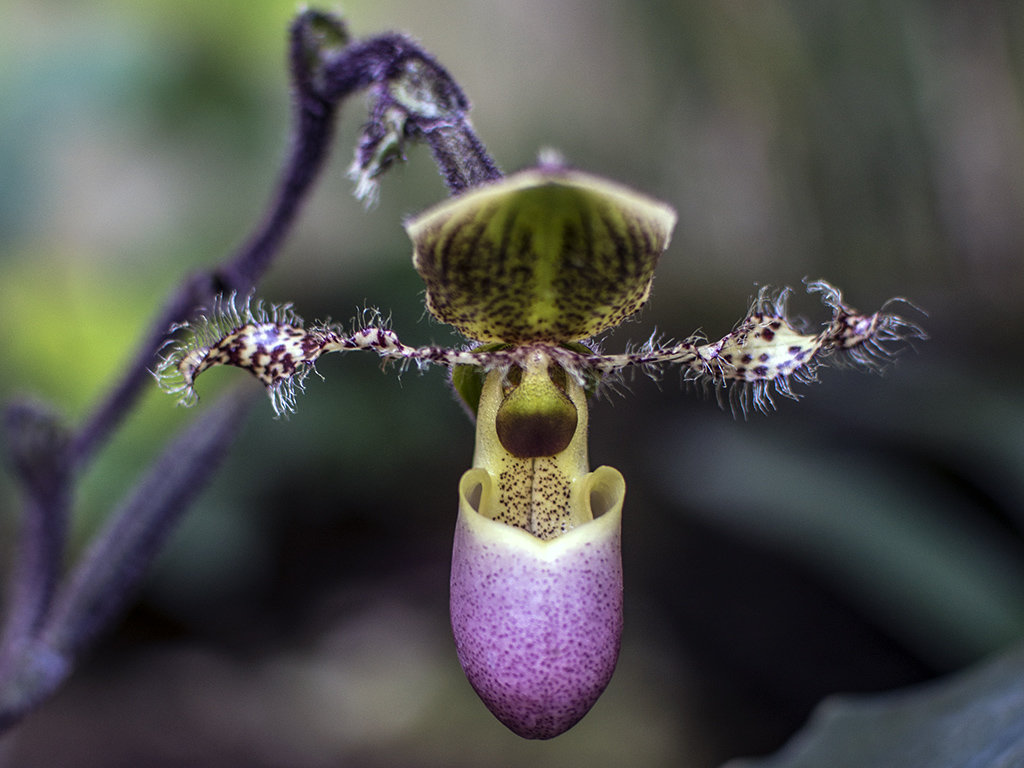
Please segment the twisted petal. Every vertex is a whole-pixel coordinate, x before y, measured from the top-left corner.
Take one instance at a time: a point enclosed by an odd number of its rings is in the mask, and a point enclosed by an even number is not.
[[[459,659],[471,684],[492,713],[518,736],[545,740],[566,731],[586,714],[609,682],[618,656],[622,623],[622,573],[620,555],[620,522],[625,483],[618,470],[602,466],[573,484],[573,504],[583,507],[593,519],[548,542],[491,518],[498,498],[495,480],[487,470],[475,467],[464,474],[459,489],[460,507],[455,536],[451,581],[451,619]]]

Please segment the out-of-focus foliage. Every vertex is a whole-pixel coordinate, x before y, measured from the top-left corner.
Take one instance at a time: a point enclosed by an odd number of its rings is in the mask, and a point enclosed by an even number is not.
[[[773,759],[729,763],[728,768],[866,768],[882,765],[899,765],[908,768],[956,768],[967,765],[988,768],[1020,764],[1024,759],[1024,737],[1019,726],[1024,715],[1024,694],[1019,687],[1024,656],[1018,647],[1006,656],[948,680],[915,691],[883,697],[838,697],[822,705],[804,734]]]
[[[521,744],[490,719],[461,677],[446,626],[447,559],[457,480],[472,454],[472,431],[439,374],[382,375],[371,358],[328,359],[288,422],[257,411],[220,477],[188,519],[123,628],[67,691],[23,725],[6,746],[13,764],[125,765],[180,761],[201,765],[484,764],[699,765],[777,748],[823,695],[843,689],[889,689],[958,667],[1009,643],[1024,630],[1024,437],[1017,333],[1024,323],[1024,11],[1009,2],[783,2],[766,5],[658,0],[601,2],[349,0],[344,9],[357,37],[395,28],[415,34],[459,80],[474,101],[473,124],[506,171],[529,165],[540,146],[555,146],[580,168],[623,181],[675,205],[681,219],[641,319],[615,332],[608,349],[652,333],[721,335],[744,311],[757,283],[826,277],[863,309],[899,293],[928,309],[932,340],[881,380],[829,370],[802,404],[784,403],[779,414],[739,423],[670,380],[657,387],[643,380],[592,411],[592,461],[620,467],[629,485],[624,519],[628,622],[621,667],[605,697],[577,728],[550,745]],[[294,4],[268,0],[251,3],[6,0],[0,42],[0,398],[31,391],[80,419],[112,379],[157,304],[186,271],[218,260],[242,238],[268,196],[288,131],[284,32]],[[344,109],[334,161],[260,295],[272,301],[294,301],[304,316],[344,319],[366,303],[383,307],[407,343],[452,342],[446,330],[426,319],[401,220],[445,195],[425,150],[383,180],[380,206],[364,212],[344,175],[363,107],[358,99]],[[75,525],[82,535],[97,524],[185,414],[155,392],[87,477]],[[4,542],[16,521],[17,499],[6,475],[0,482]],[[206,403],[233,373],[219,370],[201,385]]]

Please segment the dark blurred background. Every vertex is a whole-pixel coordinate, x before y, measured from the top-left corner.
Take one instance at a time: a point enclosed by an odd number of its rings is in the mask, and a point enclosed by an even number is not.
[[[639,377],[625,394],[592,406],[591,462],[621,468],[629,487],[624,525],[627,623],[619,670],[602,700],[579,726],[549,744],[522,742],[492,719],[461,676],[447,626],[447,574],[457,481],[472,454],[472,430],[438,371],[385,376],[371,356],[325,359],[291,420],[276,421],[261,402],[225,466],[154,569],[139,601],[57,696],[0,744],[0,764],[25,767],[214,766],[704,766],[777,749],[829,693],[890,690],[956,670],[1017,641],[1024,628],[1024,408],[1019,333],[1024,326],[1024,4],[1011,2],[789,0],[783,2],[346,0],[345,11],[356,36],[397,29],[415,34],[450,70],[474,99],[474,125],[506,171],[528,166],[541,147],[554,146],[581,168],[628,183],[677,206],[680,220],[645,312],[605,342],[614,351],[653,332],[721,336],[742,316],[758,286],[825,277],[866,312],[898,294],[927,309],[930,339],[882,378],[833,369],[772,416],[737,420],[669,375],[658,385]],[[239,243],[264,206],[286,143],[289,98],[282,54],[292,2],[3,0],[0,36],[0,397],[34,393],[78,421],[115,377],[156,307],[186,272],[213,264]],[[426,318],[401,221],[446,194],[424,148],[383,180],[380,206],[365,212],[344,175],[365,104],[358,98],[345,109],[332,164],[260,294],[271,301],[293,301],[304,317],[346,319],[367,303],[386,310],[406,343],[452,342],[448,330]],[[212,403],[236,370],[206,374],[198,411],[181,410],[155,390],[87,477],[78,498],[74,545],[80,548],[169,434]],[[11,541],[19,502],[7,475],[2,476],[0,537]],[[814,323],[827,318],[814,300],[799,295],[793,308]]]

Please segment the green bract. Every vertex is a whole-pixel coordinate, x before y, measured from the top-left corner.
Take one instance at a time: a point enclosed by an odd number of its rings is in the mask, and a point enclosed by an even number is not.
[[[433,315],[473,339],[518,344],[541,341],[556,343],[585,339],[620,323],[646,303],[657,260],[667,246],[677,216],[670,207],[612,182],[556,166],[525,171],[476,189],[434,207],[407,223],[406,229],[414,245],[413,263],[427,284],[427,306]]]

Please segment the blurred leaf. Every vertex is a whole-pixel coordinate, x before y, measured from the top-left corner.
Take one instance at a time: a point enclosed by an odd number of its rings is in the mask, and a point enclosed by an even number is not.
[[[891,453],[883,443],[862,445],[850,428],[830,434],[827,422],[818,422],[798,432],[796,415],[785,421],[780,413],[777,422],[736,424],[712,417],[698,427],[668,429],[671,435],[660,447],[662,474],[669,491],[691,503],[693,512],[769,545],[808,565],[902,641],[945,669],[958,668],[1015,641],[1024,629],[1024,568],[1020,560],[1018,541],[928,477],[916,474],[909,456]],[[911,404],[904,403],[904,413],[912,413]],[[815,407],[804,403],[804,412]]]
[[[1024,678],[1024,646],[985,664],[940,682],[908,691],[869,697],[838,697],[821,704],[808,726],[777,755],[763,760],[730,761],[727,768],[876,768],[880,766],[899,766],[903,768],[991,768],[1024,765],[1024,689],[1019,682]]]

